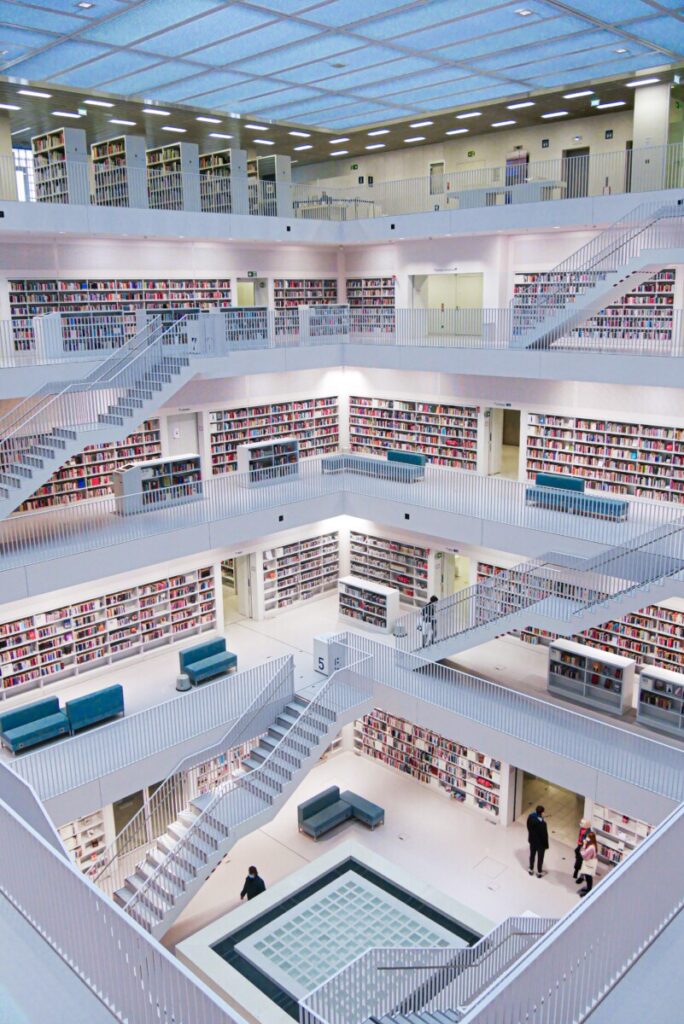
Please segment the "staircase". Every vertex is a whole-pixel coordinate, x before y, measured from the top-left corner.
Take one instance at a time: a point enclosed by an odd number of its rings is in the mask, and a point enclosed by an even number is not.
[[[166,327],[157,319],[112,353],[99,367],[83,380],[64,385],[60,382],[46,385],[19,403],[0,420],[0,518],[5,518],[49,479],[70,457],[79,453],[88,445],[122,440],[193,376],[187,349],[183,344],[183,321]]]
[[[664,267],[684,260],[684,205],[673,203],[643,204],[601,232],[591,241],[546,274],[545,290],[536,296],[534,306],[522,306],[514,301],[511,305],[513,321],[513,346],[517,348],[549,348],[606,306],[618,302],[623,296]]]
[[[441,600],[434,607],[434,619],[426,617],[422,612],[410,613],[397,620],[395,631],[398,649],[436,660],[476,646],[512,630],[534,626],[563,635],[570,635],[643,608],[645,594],[656,588],[661,592],[651,600],[660,601],[673,594],[684,594],[684,516],[647,532],[628,544],[609,549],[587,560],[550,552],[541,559],[525,562]]]
[[[239,839],[272,819],[343,726],[373,708],[370,683],[347,667],[335,673],[323,683],[312,700],[295,695],[273,719],[259,744],[243,762],[244,774],[221,784],[213,791],[191,799],[113,896],[115,901],[141,925],[156,937],[163,935],[186,905]]]
[[[449,1009],[447,1010],[421,1011],[404,1014],[386,1014],[379,1018],[370,1016],[369,1021],[373,1024],[457,1024],[463,1019],[463,1014],[457,1010]]]

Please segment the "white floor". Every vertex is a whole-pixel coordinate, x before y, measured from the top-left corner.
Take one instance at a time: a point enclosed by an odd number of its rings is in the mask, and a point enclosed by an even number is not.
[[[350,837],[490,919],[494,923],[529,910],[542,916],[561,916],[578,902],[576,887],[572,879],[573,849],[552,836],[543,879],[527,875],[528,846],[524,821],[505,828],[482,814],[452,801],[435,784],[426,785],[348,750],[329,757],[313,769],[271,823],[240,841],[183,912],[162,941],[170,948],[239,904],[239,894],[249,865],[256,865],[268,886]],[[372,832],[358,823],[347,822],[317,842],[298,832],[296,807],[301,801],[333,784],[358,792],[386,808],[386,824]]]

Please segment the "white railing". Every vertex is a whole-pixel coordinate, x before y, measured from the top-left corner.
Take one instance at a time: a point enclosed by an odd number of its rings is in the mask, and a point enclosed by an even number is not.
[[[42,801],[52,799],[70,790],[87,784],[158,753],[192,741],[222,727],[227,728],[242,716],[263,691],[274,675],[289,664],[289,656],[283,657],[205,685],[192,691],[43,749],[27,753],[10,762],[11,769],[21,778],[31,785]]]
[[[85,987],[109,1009],[114,1019],[144,1024],[200,1022],[204,1024],[235,1024],[241,1020],[177,960],[112,903],[67,860],[63,858],[7,805],[0,801],[0,891],[83,983]]]
[[[11,770],[11,766],[0,762],[0,800],[8,806],[28,825],[36,832],[62,856],[68,860],[68,855],[52,821],[48,815],[33,787],[16,773]]]
[[[300,1000],[299,1014],[300,1024],[360,1024],[389,1015],[409,1016],[414,1013],[462,1009],[469,1004],[556,923],[555,919],[531,917],[509,917],[472,946],[463,948],[427,947],[398,948],[374,947],[360,955],[312,992]]]

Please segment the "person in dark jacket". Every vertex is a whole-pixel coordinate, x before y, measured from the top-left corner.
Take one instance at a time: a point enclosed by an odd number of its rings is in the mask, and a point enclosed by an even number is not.
[[[422,647],[428,646],[436,641],[437,609],[438,597],[434,594],[421,611]]]
[[[577,844],[574,851],[575,857],[574,864],[573,877],[578,885],[582,881],[581,876],[583,859],[581,853],[585,838],[590,828],[590,823],[588,819],[582,818],[579,824],[579,828]]]
[[[247,897],[248,901],[266,890],[266,886],[262,878],[259,875],[256,866],[249,866],[248,873],[240,896],[241,900]]]
[[[537,877],[541,878],[545,852],[549,847],[547,824],[543,817],[544,807],[539,804],[534,811],[527,818],[528,841],[530,850],[529,867],[529,874],[534,875],[534,868],[535,856],[537,861]]]

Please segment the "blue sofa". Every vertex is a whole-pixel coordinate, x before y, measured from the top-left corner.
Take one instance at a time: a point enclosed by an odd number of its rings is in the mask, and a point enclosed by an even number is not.
[[[179,659],[181,673],[186,674],[194,686],[221,675],[237,670],[237,654],[227,651],[225,637],[204,642],[180,652]]]
[[[72,734],[81,729],[124,713],[124,703],[123,688],[119,683],[111,686],[66,702],[64,709],[69,721],[70,729]]]
[[[349,454],[341,453],[322,457],[320,470],[325,474],[347,472],[395,481],[412,483],[423,479],[425,470],[422,465],[401,463],[397,460],[391,460],[384,461],[373,456],[353,453]]]
[[[0,714],[0,742],[14,753],[28,748],[53,738],[71,733],[68,717],[59,707],[58,697],[50,697],[13,710]]]
[[[628,518],[629,502],[619,498],[597,495],[589,495],[584,492],[586,482],[580,478],[560,474],[538,473],[535,478],[535,484],[526,488],[525,501],[527,505],[566,512],[573,514],[622,522]]]
[[[401,450],[387,450],[387,461],[399,463],[406,465],[418,466],[424,469],[427,463],[427,457],[420,453]]]
[[[299,831],[308,834],[316,840],[322,835],[346,820],[355,819],[362,822],[372,829],[384,823],[384,809],[350,791],[341,794],[338,786],[332,786],[316,796],[309,799],[298,806],[298,823]]]

